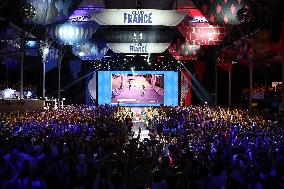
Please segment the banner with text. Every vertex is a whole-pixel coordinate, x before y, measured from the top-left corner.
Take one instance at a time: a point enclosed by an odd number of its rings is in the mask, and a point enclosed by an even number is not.
[[[163,53],[170,45],[170,43],[108,43],[107,45],[113,52],[118,53]]]
[[[181,22],[187,14],[185,11],[173,10],[168,10],[146,9],[140,10],[132,9],[106,9],[99,12],[97,12],[93,14],[86,20],[84,21],[95,21],[101,25],[150,25],[171,26],[175,26]]]

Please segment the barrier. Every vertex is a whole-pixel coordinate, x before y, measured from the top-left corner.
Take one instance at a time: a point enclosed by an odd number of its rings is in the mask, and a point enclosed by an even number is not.
[[[0,100],[0,112],[14,112],[21,111],[19,112],[29,111],[44,110],[45,100],[33,99],[25,99],[21,100],[15,99],[6,100],[8,99],[2,100],[4,99]]]

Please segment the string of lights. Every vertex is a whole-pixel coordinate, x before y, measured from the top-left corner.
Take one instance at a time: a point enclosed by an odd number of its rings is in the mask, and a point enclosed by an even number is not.
[[[182,63],[187,64],[191,62],[189,61],[180,61],[169,59],[164,56],[156,56],[152,58],[148,61],[146,55],[140,56],[142,55],[126,55],[122,56],[119,56],[113,59],[108,59],[112,57],[107,57],[99,61],[88,61],[94,65],[94,68],[100,71],[115,70],[123,71],[126,70],[131,70],[131,68],[135,68],[133,69],[138,70],[144,71],[143,70],[164,71],[178,71],[182,69],[181,64]]]

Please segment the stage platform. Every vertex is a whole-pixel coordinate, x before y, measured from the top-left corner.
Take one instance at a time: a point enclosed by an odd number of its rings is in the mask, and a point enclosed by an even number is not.
[[[131,109],[134,115],[133,120],[132,118],[133,125],[132,132],[133,130],[134,134],[133,138],[137,138],[138,137],[139,129],[140,128],[141,128],[140,141],[142,141],[146,138],[148,139],[150,138],[149,134],[149,130],[146,130],[145,125],[144,127],[141,119],[141,114],[143,107],[131,107]]]
[[[16,99],[1,99],[0,102],[0,112],[14,112],[21,111],[19,112],[31,111],[44,110],[45,100],[33,99],[24,99],[20,100]]]

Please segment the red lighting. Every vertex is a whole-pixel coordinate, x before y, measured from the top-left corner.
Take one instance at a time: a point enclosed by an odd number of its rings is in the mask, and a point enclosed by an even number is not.
[[[210,24],[206,22],[200,23],[195,23],[189,22],[183,21],[185,22],[181,22],[178,26],[178,28],[184,37],[185,37],[186,41],[193,45],[218,45],[225,37],[230,31],[231,27],[220,26],[214,25],[210,25]]]

